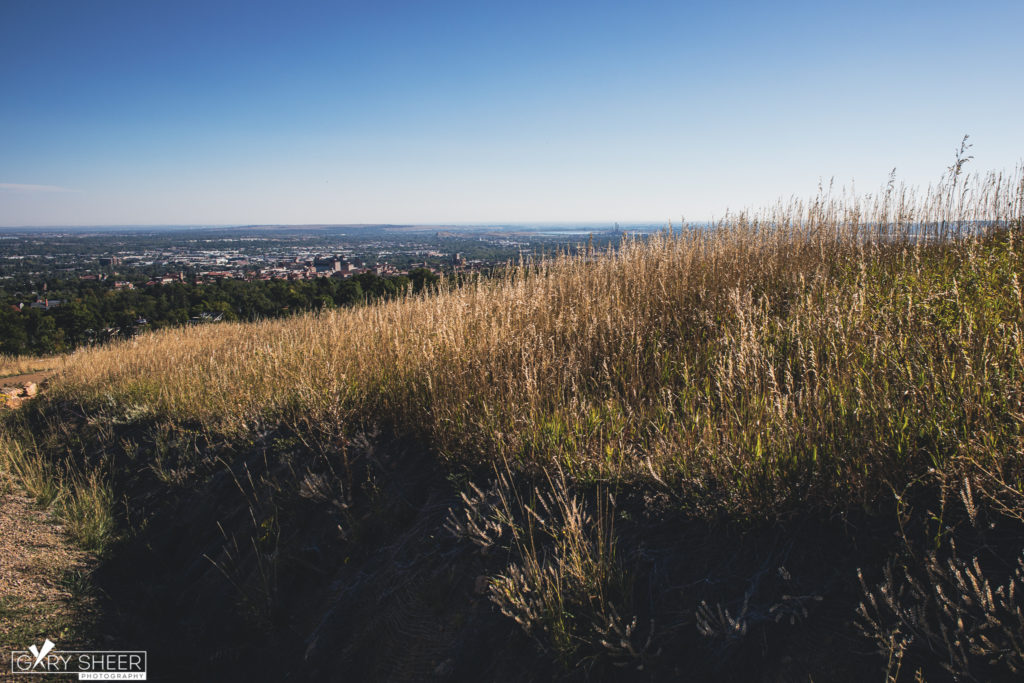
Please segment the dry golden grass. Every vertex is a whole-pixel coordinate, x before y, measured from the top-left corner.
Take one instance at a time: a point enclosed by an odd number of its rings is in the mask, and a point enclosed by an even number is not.
[[[871,493],[895,471],[939,465],[955,455],[972,455],[983,437],[1006,447],[1020,430],[1004,399],[1021,396],[1019,248],[1021,174],[965,178],[952,171],[941,184],[921,194],[891,185],[876,196],[831,195],[728,217],[709,229],[688,229],[623,244],[616,251],[557,256],[531,268],[514,268],[503,278],[373,306],[255,324],[226,324],[158,332],[124,343],[76,352],[52,391],[82,404],[200,424],[211,433],[236,436],[257,425],[283,422],[315,438],[332,439],[370,421],[422,438],[444,456],[468,462],[506,461],[523,466],[561,465],[574,478],[671,478],[697,491],[720,490],[727,508],[782,509],[814,493],[826,499]],[[971,426],[992,428],[986,437]]]

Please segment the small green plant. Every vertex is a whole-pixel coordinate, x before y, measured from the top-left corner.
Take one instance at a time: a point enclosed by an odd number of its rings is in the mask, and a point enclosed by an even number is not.
[[[97,591],[95,584],[93,582],[91,572],[78,569],[71,569],[64,572],[61,576],[58,584],[75,598],[87,597],[93,597]]]
[[[61,506],[61,515],[68,533],[82,548],[93,552],[102,553],[113,539],[115,530],[115,522],[113,514],[113,494],[109,486],[98,473],[94,472],[86,477],[81,478],[71,484],[69,493],[63,500]]]
[[[70,536],[84,549],[95,552],[102,552],[113,538],[115,523],[113,515],[113,493],[108,483],[98,469],[85,474],[79,473],[77,464],[66,460],[59,466],[43,454],[37,444],[29,440],[28,446],[5,436],[0,441],[0,468],[11,476],[40,507],[49,509],[60,518]]]
[[[20,615],[23,609],[21,602],[17,597],[6,596],[0,596],[0,620],[9,619],[13,619]]]
[[[16,441],[8,438],[0,437],[0,467],[13,476],[18,483],[36,502],[41,507],[46,508],[59,501],[66,495],[67,490],[62,476],[56,469],[49,465],[37,451],[24,448]]]

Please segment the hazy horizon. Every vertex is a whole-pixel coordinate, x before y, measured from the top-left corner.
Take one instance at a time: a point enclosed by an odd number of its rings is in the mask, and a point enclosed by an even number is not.
[[[232,224],[143,224],[139,223],[121,224],[37,225],[0,225],[0,232],[33,231],[86,230],[109,231],[151,230],[235,230],[288,229],[350,229],[354,230],[384,228],[416,228],[446,230],[500,230],[559,228],[592,228],[596,230],[633,229],[658,229],[681,225],[677,222],[621,221],[524,221],[520,222],[466,222],[430,223],[422,222],[400,223],[306,223],[296,224],[274,223]],[[687,225],[706,225],[701,221],[687,221]]]

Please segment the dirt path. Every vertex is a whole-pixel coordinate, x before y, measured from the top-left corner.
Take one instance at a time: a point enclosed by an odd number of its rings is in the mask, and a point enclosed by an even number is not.
[[[22,386],[26,383],[33,382],[39,385],[53,375],[54,371],[39,371],[35,372],[0,378],[0,387],[11,386]]]
[[[12,649],[25,650],[32,644],[41,644],[48,637],[62,649],[83,643],[94,614],[96,599],[90,593],[88,576],[95,564],[94,558],[73,546],[59,525],[20,490],[4,473],[0,473],[0,681],[10,669],[10,654]]]

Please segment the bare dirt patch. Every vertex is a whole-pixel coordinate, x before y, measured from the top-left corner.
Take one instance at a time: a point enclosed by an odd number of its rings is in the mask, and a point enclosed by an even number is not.
[[[50,638],[62,649],[85,644],[89,625],[95,618],[96,600],[91,587],[90,575],[96,563],[95,558],[75,547],[57,522],[29,498],[4,474],[0,472],[0,659],[0,675],[8,667],[11,649],[21,650]]]
[[[18,375],[14,375],[0,378],[0,387],[13,386],[20,387],[28,383],[41,384],[53,375],[55,371],[37,371]]]

